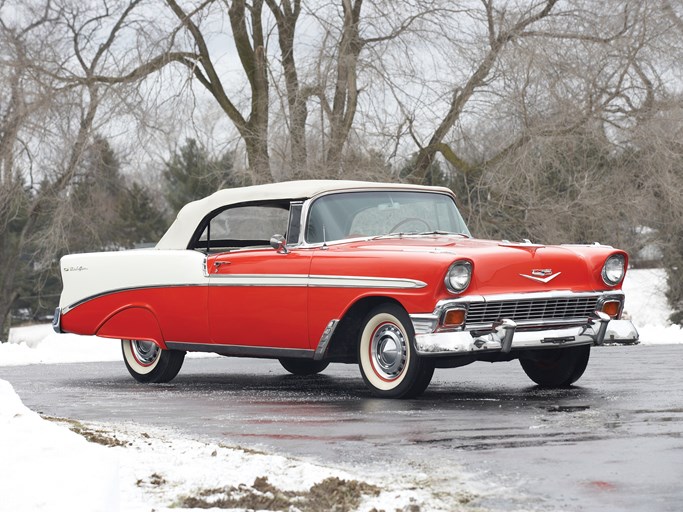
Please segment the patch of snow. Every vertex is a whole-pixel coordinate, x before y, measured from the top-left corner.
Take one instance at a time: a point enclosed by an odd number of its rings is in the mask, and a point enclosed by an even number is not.
[[[626,297],[624,313],[626,317],[630,318],[638,330],[641,344],[678,344],[683,343],[683,329],[678,325],[672,325],[668,317],[673,313],[667,302],[665,294],[668,288],[665,269],[629,269],[623,287]]]
[[[58,334],[53,331],[51,324],[44,325],[40,324],[10,329],[9,343],[0,345],[0,366],[10,366],[30,364],[48,364],[78,362],[118,361],[122,359],[120,341],[100,338],[92,336],[82,336],[71,334]]]
[[[47,364],[87,362],[122,361],[121,345],[119,340],[71,334],[58,334],[53,331],[51,324],[41,324],[13,328],[10,332],[8,343],[0,343],[0,366],[12,366],[32,364]],[[197,358],[204,357],[221,357],[214,354],[196,352],[188,353],[187,357]]]
[[[365,482],[381,488],[377,496],[368,495],[360,502],[359,511],[368,511],[378,508],[389,510],[409,510],[412,504],[424,510],[458,510],[465,497],[469,501],[509,490],[502,486],[483,487],[467,474],[451,466],[446,480],[432,479],[420,471],[410,471],[396,467],[391,479],[369,468],[346,469],[326,466],[299,459],[185,438],[172,431],[130,424],[112,425],[61,420],[47,421],[24,406],[8,382],[0,380],[0,452],[2,456],[0,467],[0,511],[103,512],[117,511],[138,512],[153,510],[171,512],[182,496],[198,496],[199,490],[253,485],[256,478],[267,477],[270,484],[284,491],[304,492],[329,477]],[[107,447],[87,441],[84,437],[70,430],[69,425],[102,441],[115,440],[115,445]]]
[[[116,458],[102,446],[94,445],[69,430],[44,420],[39,415],[25,407],[8,382],[0,380],[0,452],[2,459],[0,466],[0,510],[7,511],[113,511],[118,510],[119,484],[118,465]]]

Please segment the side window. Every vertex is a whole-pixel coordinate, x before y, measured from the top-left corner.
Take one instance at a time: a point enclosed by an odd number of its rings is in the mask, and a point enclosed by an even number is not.
[[[212,217],[195,244],[195,249],[223,250],[254,246],[268,246],[271,236],[275,234],[284,234],[287,228],[289,213],[287,207],[279,205],[264,205],[260,206],[239,206],[225,210]]]
[[[301,217],[303,206],[303,202],[292,202],[290,207],[288,228],[286,234],[287,245],[294,245],[298,244],[301,232]]]

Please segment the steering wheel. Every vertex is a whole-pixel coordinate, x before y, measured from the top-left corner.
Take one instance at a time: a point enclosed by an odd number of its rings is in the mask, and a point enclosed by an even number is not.
[[[424,220],[420,218],[414,217],[410,217],[405,219],[404,219],[397,223],[394,227],[390,229],[391,234],[392,233],[397,231],[399,227],[410,222],[415,221],[416,221],[422,224],[426,227],[426,231],[430,231],[431,229],[430,225]]]

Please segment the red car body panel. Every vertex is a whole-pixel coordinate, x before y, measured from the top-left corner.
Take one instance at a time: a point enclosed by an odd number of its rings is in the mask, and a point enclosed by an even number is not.
[[[210,277],[208,313],[211,343],[310,349],[307,328],[308,314],[307,310],[308,288],[299,284],[292,286],[275,286],[268,276],[300,276],[306,278],[310,269],[311,251],[294,251],[287,254],[281,254],[268,247],[268,249],[218,254],[207,259],[207,266]],[[260,277],[262,282],[261,286],[230,286],[230,279],[232,275]]]
[[[183,286],[179,287],[145,288],[115,292],[89,300],[75,307],[61,317],[61,326],[64,331],[88,335],[96,335],[109,338],[128,339],[139,339],[155,341],[164,349],[166,340],[206,342],[209,338],[207,311],[208,286]]]

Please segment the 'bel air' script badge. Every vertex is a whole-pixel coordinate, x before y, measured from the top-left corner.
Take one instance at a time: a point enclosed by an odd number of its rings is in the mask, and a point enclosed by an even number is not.
[[[558,272],[554,274],[552,273],[552,269],[535,269],[531,271],[531,275],[520,274],[520,276],[539,282],[546,284],[562,273]]]

